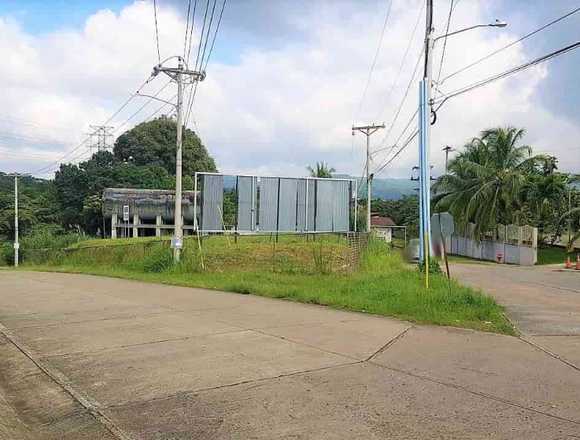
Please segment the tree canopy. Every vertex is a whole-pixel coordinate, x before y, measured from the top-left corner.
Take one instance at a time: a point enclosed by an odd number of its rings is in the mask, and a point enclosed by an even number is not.
[[[127,131],[117,138],[113,149],[114,157],[121,161],[131,162],[138,166],[158,166],[163,168],[171,175],[175,175],[176,143],[177,126],[174,120],[165,116],[142,123]],[[191,129],[183,128],[183,146],[182,150],[183,162],[183,175],[192,175],[197,171],[204,171],[213,172],[217,171],[215,163],[198,136]]]
[[[332,178],[332,174],[337,170],[331,167],[323,161],[316,163],[314,167],[310,166],[307,166],[307,170],[309,171],[311,177],[328,178]]]
[[[499,127],[482,131],[480,136],[472,139],[449,164],[449,174],[440,177],[434,187],[435,192],[434,203],[436,211],[449,211],[461,223],[473,222],[476,234],[480,234],[492,229],[499,223],[506,224],[530,224],[538,227],[541,234],[550,235],[553,241],[561,234],[562,224],[561,218],[567,209],[567,198],[569,179],[568,175],[557,172],[557,160],[554,156],[534,155],[531,147],[522,143],[526,131],[513,127]]]

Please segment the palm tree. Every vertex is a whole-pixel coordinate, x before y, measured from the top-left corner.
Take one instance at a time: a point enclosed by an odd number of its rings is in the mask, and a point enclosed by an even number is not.
[[[307,166],[307,170],[309,171],[311,177],[328,178],[332,178],[332,174],[336,171],[334,168],[330,167],[323,161],[317,162],[314,168],[311,166]]]
[[[475,234],[479,235],[491,229],[498,223],[508,224],[519,222],[519,215],[522,209],[522,192],[527,180],[527,175],[535,170],[538,162],[545,159],[541,156],[532,156],[532,148],[526,145],[519,145],[525,133],[523,129],[511,127],[499,127],[483,131],[479,138],[475,138],[464,146],[464,150],[449,163],[449,174],[441,177],[435,185],[435,211],[450,211],[460,223],[474,222],[475,226]]]

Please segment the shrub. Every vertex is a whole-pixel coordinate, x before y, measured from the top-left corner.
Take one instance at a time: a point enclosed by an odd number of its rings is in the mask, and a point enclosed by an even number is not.
[[[157,273],[165,271],[173,266],[173,262],[172,251],[169,247],[163,246],[152,246],[149,251],[143,258],[142,263],[143,270],[146,272],[155,272]]]

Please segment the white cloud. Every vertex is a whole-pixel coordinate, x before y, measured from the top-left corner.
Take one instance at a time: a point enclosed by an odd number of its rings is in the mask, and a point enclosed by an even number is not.
[[[374,54],[384,14],[384,2],[357,8],[354,2],[311,2],[305,5],[301,14],[290,18],[293,27],[303,32],[292,40],[277,43],[275,48],[244,47],[237,63],[216,63],[220,55],[214,53],[207,79],[200,85],[194,118],[203,140],[224,171],[291,175],[304,174],[306,164],[326,160],[340,172],[360,173],[364,139],[357,136],[353,147],[350,126],[367,78],[369,64]],[[5,133],[49,140],[50,147],[37,143],[26,143],[28,157],[42,151],[59,149],[65,151],[81,139],[91,123],[103,121],[149,73],[157,58],[151,4],[137,1],[117,14],[105,10],[88,17],[84,29],[36,36],[27,33],[13,21],[0,17],[0,54],[6,61],[0,72],[6,103],[0,111],[0,147],[5,150],[13,147],[12,159],[0,159],[0,169],[19,168],[27,171],[42,162],[29,159],[15,160],[18,150],[1,138]],[[538,86],[550,73],[549,65],[545,65],[449,101],[441,111],[432,132],[432,162],[440,170],[444,159],[440,149],[445,145],[458,146],[488,126],[511,124],[525,127],[529,130],[526,141],[539,151],[557,154],[567,169],[580,168],[580,158],[571,152],[580,130],[575,124],[539,105],[535,96]],[[379,116],[389,123],[405,90],[420,49],[423,27],[421,22],[400,79],[392,94],[388,95],[419,11],[419,1],[395,0],[380,56],[358,121],[365,122]],[[448,39],[443,76],[518,38],[507,29],[476,30]],[[443,84],[442,89],[447,92],[530,59],[522,46],[518,45]],[[159,10],[160,42],[162,57],[180,51],[183,44],[184,18],[170,7]],[[486,2],[460,2],[454,13],[452,28],[491,20]],[[412,143],[383,174],[404,177],[416,162],[416,143]],[[418,88],[416,82],[411,86],[409,98],[388,141],[395,140],[416,107]],[[448,2],[438,2],[437,33],[443,32]],[[140,105],[136,100],[112,125],[118,124]],[[2,123],[2,117],[32,123]],[[148,88],[149,94],[161,85],[160,79]],[[437,51],[433,69],[436,75],[439,67]],[[383,137],[377,134],[373,141],[375,148]],[[385,156],[378,154],[375,165],[385,160]],[[169,88],[164,97],[170,97],[175,92]],[[152,103],[147,112],[158,107]]]

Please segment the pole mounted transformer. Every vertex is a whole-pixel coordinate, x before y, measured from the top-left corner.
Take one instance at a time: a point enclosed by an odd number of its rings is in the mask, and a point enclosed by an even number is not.
[[[172,239],[171,246],[173,250],[174,262],[177,263],[180,261],[180,254],[183,247],[183,230],[182,207],[182,152],[183,130],[183,103],[184,85],[205,80],[205,71],[193,71],[188,69],[184,60],[181,56],[177,56],[178,63],[178,67],[164,67],[162,62],[154,67],[152,75],[155,76],[161,72],[166,74],[177,83],[177,102],[176,106],[177,120],[176,151],[176,185],[175,198],[174,221],[174,235]]]

